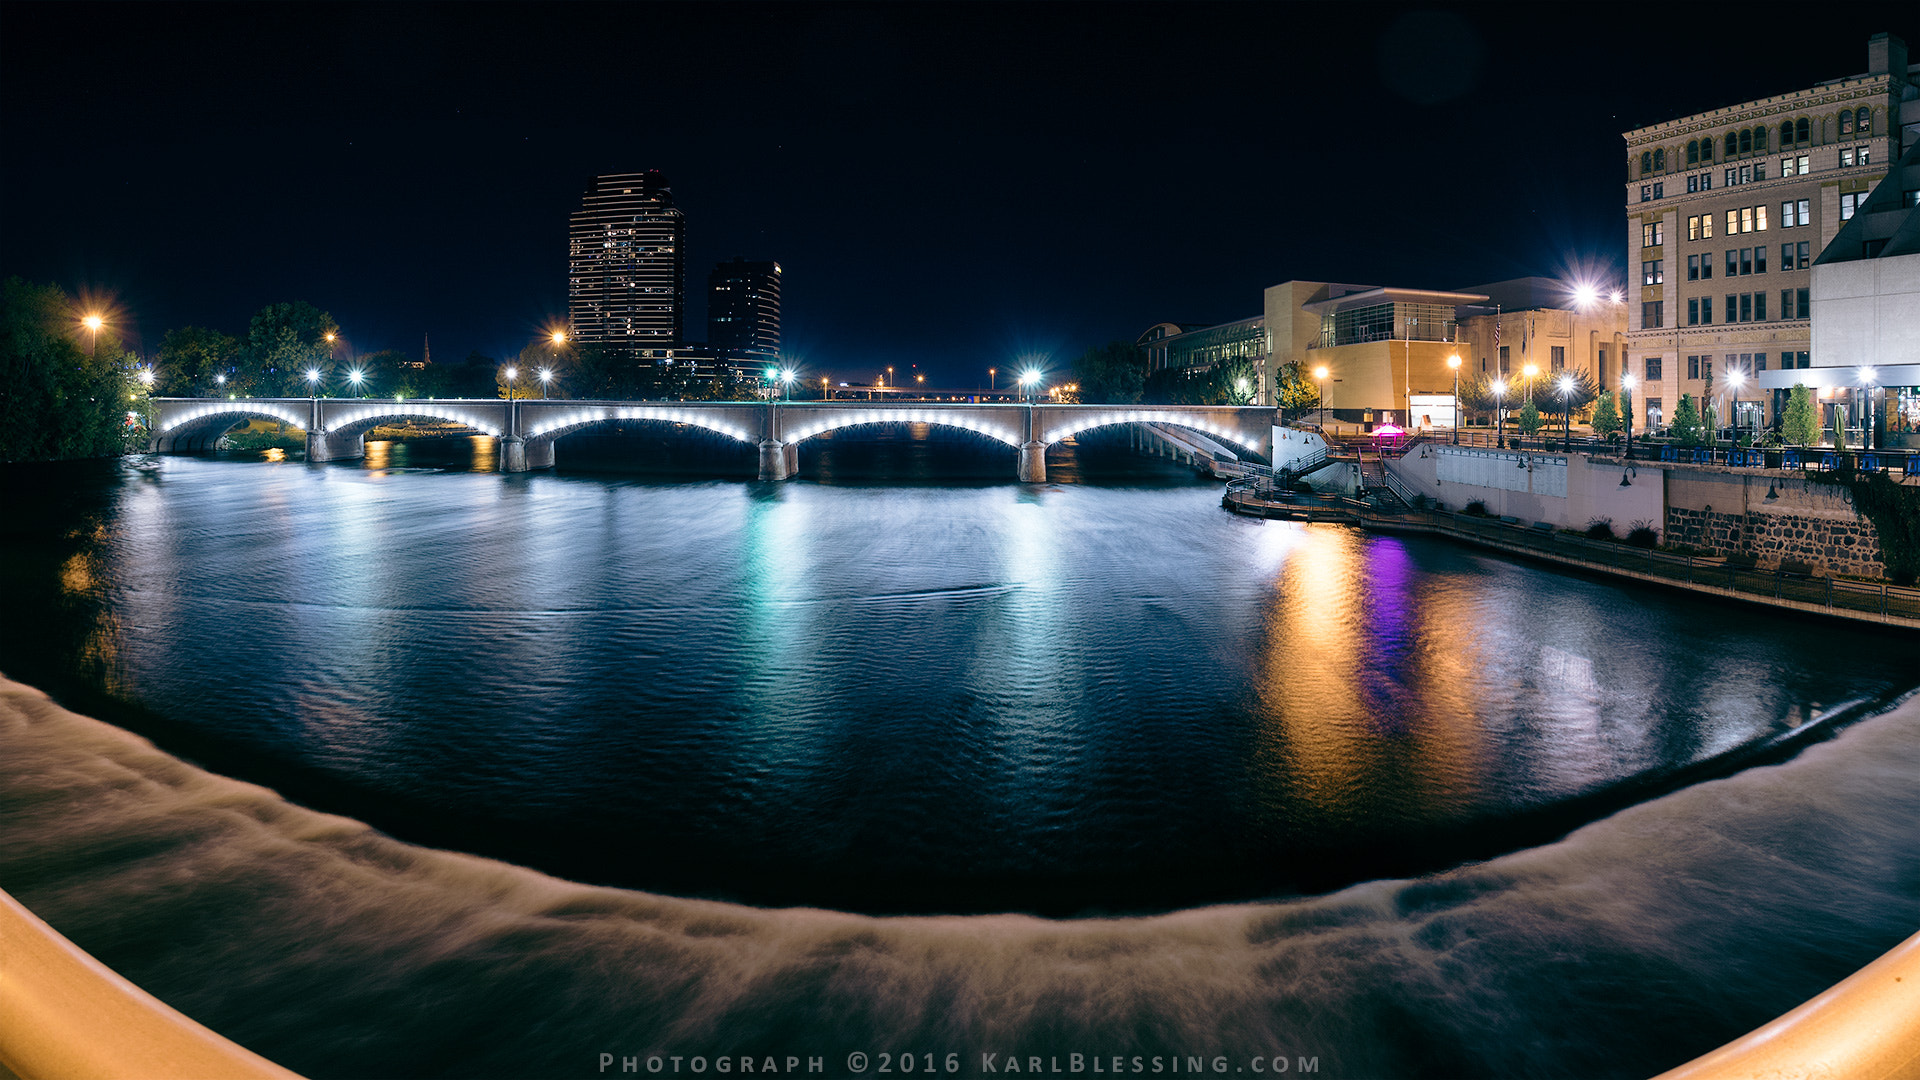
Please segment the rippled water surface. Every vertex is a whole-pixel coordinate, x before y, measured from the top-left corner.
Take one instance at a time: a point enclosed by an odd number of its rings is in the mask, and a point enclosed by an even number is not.
[[[1674,771],[1783,734],[1838,702],[1888,694],[1917,680],[1909,655],[1878,634],[1520,566],[1449,544],[1238,518],[1219,511],[1217,485],[1137,459],[1077,484],[744,483],[539,474],[511,477],[426,466],[381,444],[365,465],[155,457],[50,483],[16,477],[8,588],[41,614],[7,628],[0,665],[84,703],[110,698],[124,722],[200,759],[412,839],[504,857],[579,879],[733,899],[879,910],[1128,911],[1261,896],[1429,869],[1534,843],[1675,782]]]

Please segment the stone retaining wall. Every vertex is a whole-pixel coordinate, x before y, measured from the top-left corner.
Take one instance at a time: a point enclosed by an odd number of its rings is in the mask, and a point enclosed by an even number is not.
[[[1882,577],[1886,572],[1876,528],[1865,517],[1839,518],[1806,516],[1801,514],[1751,512],[1736,514],[1669,506],[1667,513],[1665,543],[1687,545],[1705,553],[1719,555],[1752,553],[1763,565],[1775,565],[1784,560],[1806,563],[1827,573]]]

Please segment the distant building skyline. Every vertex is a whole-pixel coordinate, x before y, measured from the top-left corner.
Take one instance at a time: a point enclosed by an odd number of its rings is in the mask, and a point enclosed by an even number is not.
[[[732,261],[718,264],[709,276],[708,309],[708,344],[712,349],[766,357],[778,356],[781,349],[781,290],[783,270],[777,260],[751,261],[737,255]]]
[[[575,343],[646,350],[678,348],[684,341],[686,218],[675,205],[670,183],[659,169],[644,172],[605,174],[594,177],[570,219],[568,259],[569,322]]]

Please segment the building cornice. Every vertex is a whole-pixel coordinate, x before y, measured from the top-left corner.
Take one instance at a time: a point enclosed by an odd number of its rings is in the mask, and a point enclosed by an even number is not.
[[[1732,124],[1748,122],[1778,115],[1884,95],[1889,92],[1890,77],[1883,74],[1840,82],[1793,93],[1771,97],[1677,119],[1624,132],[1621,137],[1633,148]]]

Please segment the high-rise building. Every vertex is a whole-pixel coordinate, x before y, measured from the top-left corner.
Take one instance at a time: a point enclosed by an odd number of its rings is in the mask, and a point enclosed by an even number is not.
[[[1920,70],[1909,67],[1903,41],[1882,33],[1869,40],[1867,72],[1627,131],[1627,251],[1630,295],[1625,372],[1638,380],[1634,401],[1637,423],[1653,428],[1670,419],[1682,393],[1711,408],[1720,425],[1739,419],[1746,426],[1779,416],[1787,390],[1757,391],[1764,372],[1811,366],[1810,289],[1813,264],[1901,153],[1903,141],[1920,137],[1914,101]]]
[[[781,299],[782,267],[775,261],[749,261],[736,256],[732,261],[717,265],[709,277],[708,312],[708,343],[713,349],[743,354],[771,357],[779,353],[781,345]]]
[[[686,218],[674,204],[670,186],[661,171],[602,175],[591,180],[580,209],[571,215],[569,242],[569,311],[573,340],[582,345],[602,345],[648,351],[673,349],[683,341]]]

